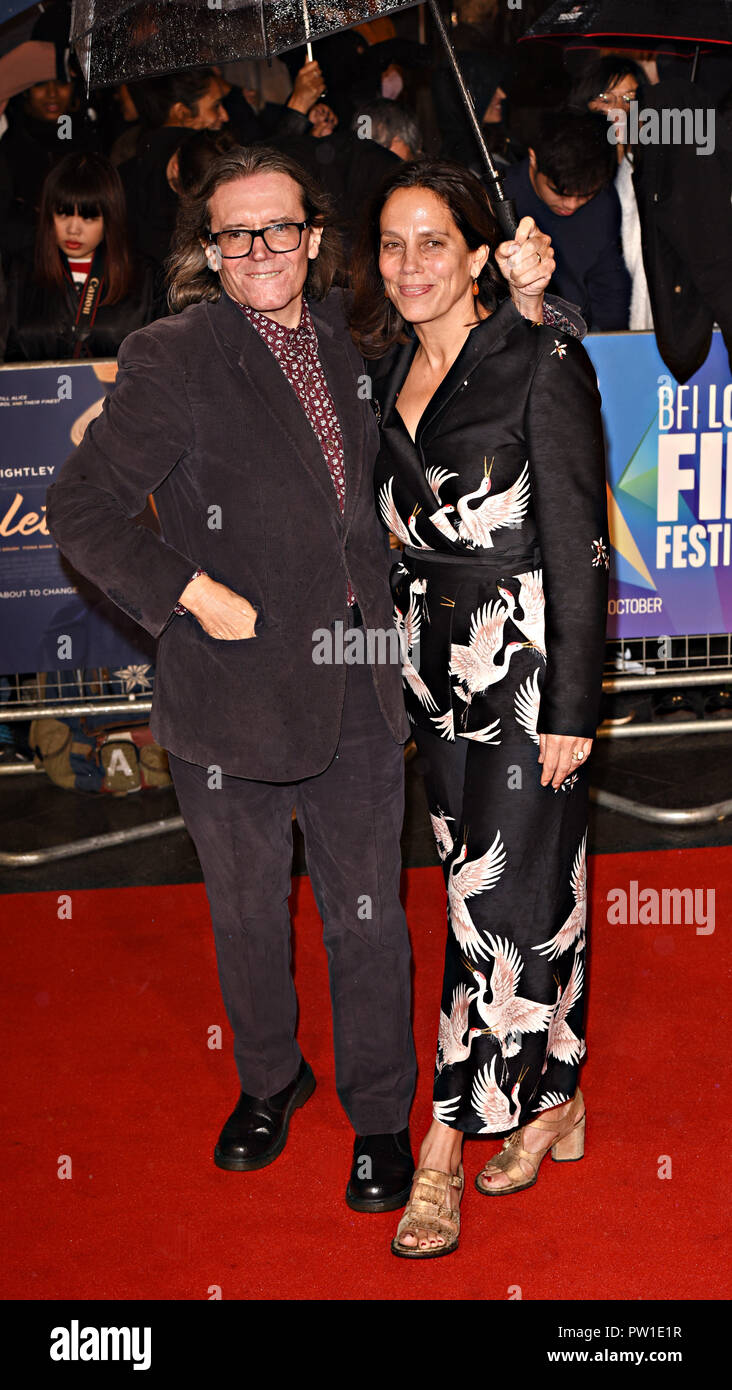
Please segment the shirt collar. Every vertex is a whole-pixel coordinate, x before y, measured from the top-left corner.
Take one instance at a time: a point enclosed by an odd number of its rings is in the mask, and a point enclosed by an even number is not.
[[[312,318],[307,301],[303,297],[300,323],[294,328],[289,328],[276,322],[265,314],[237,301],[243,313],[267,341],[279,344],[286,348],[302,348],[317,344],[317,339]]]

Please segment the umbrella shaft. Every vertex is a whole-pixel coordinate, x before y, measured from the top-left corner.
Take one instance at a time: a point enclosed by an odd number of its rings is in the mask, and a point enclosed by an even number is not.
[[[476,115],[471,95],[466,85],[451,41],[446,30],[437,0],[428,0],[430,10],[441,41],[444,47],[458,85],[463,102],[470,122],[481,147],[481,152],[489,172],[492,178],[499,180],[498,172],[485,145],[482,129]]]

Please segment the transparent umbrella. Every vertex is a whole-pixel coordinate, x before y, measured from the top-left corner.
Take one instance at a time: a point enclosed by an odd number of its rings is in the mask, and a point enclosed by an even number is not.
[[[71,38],[89,86],[102,86],[202,65],[246,58],[265,58],[391,12],[410,7],[416,0],[344,0],[333,4],[323,0],[239,0],[127,0],[73,0]]]
[[[120,0],[73,0],[71,38],[88,89],[185,69],[247,58],[265,58],[390,13],[414,6],[415,0],[267,0]],[[480,126],[436,0],[427,0],[440,39],[451,65],[486,168],[493,208],[502,233],[511,238],[517,226],[514,205],[503,196],[500,177],[485,145]]]

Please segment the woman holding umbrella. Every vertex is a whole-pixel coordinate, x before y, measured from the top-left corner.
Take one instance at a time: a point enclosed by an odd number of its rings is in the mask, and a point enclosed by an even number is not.
[[[448,1254],[458,1244],[463,1135],[510,1134],[475,1182],[484,1195],[508,1195],[532,1185],[548,1147],[557,1159],[578,1159],[583,1153],[584,1105],[576,1080],[584,1051],[585,869],[589,758],[598,715],[606,615],[608,540],[600,401],[593,369],[581,345],[566,333],[523,319],[510,300],[498,301],[499,280],[490,258],[498,234],[483,187],[469,171],[444,162],[403,165],[377,199],[356,260],[352,330],[363,355],[374,358],[394,350],[379,389],[383,445],[376,466],[376,495],[384,523],[405,545],[392,575],[395,621],[402,637],[406,707],[424,766],[430,811],[448,891],[448,927],[432,1123],[423,1143],[410,1200],[391,1248],[396,1255],[423,1259]]]

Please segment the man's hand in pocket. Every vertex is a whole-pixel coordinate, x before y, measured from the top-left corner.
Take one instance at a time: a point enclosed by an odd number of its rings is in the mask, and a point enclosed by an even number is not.
[[[194,615],[210,637],[223,640],[237,640],[255,637],[254,627],[257,617],[257,611],[246,598],[206,575],[199,575],[187,585],[180,597],[180,603]]]

